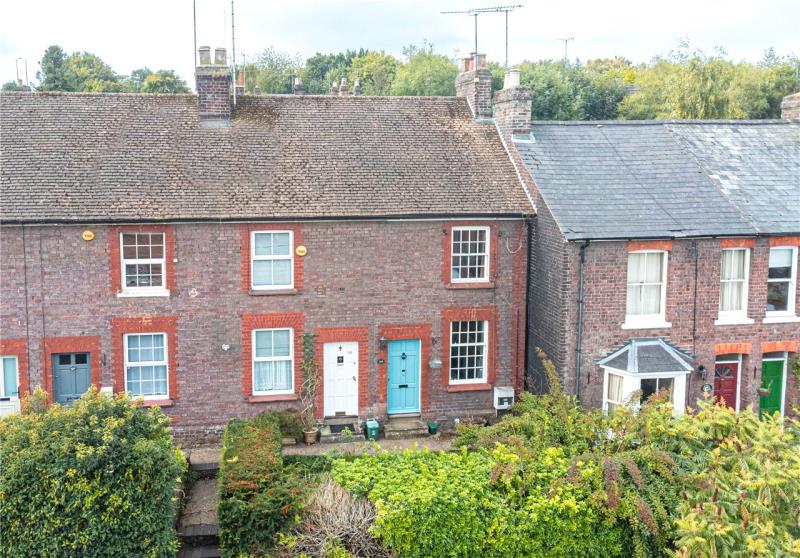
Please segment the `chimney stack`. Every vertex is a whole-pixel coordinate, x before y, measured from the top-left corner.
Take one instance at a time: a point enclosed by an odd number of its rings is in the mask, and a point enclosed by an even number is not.
[[[231,115],[231,72],[227,64],[226,49],[218,47],[215,51],[214,64],[210,64],[210,47],[203,46],[198,49],[200,64],[196,69],[196,87],[198,99],[198,112],[201,120],[229,120]]]
[[[245,94],[244,73],[239,69],[237,77],[237,82],[235,88],[236,96],[239,97],[243,96]]]
[[[784,97],[781,104],[781,118],[784,119],[800,120],[800,92]]]
[[[261,91],[260,86],[256,85],[254,87],[254,96],[259,96],[261,95]]]
[[[338,94],[340,96],[347,96],[348,94],[348,88],[347,79],[348,78],[345,77],[341,78],[341,82],[339,87]]]
[[[361,86],[360,79],[356,78],[354,82],[353,95],[354,96],[360,96],[361,94]]]
[[[461,72],[456,78],[456,96],[466,97],[475,119],[488,119],[492,117],[492,93],[491,88],[492,76],[491,72],[486,66],[486,54],[474,54],[470,58],[462,58]]]
[[[493,101],[495,121],[502,135],[511,137],[524,135],[529,137],[531,130],[531,120],[532,94],[530,89],[520,85],[520,70],[512,69],[505,74],[504,89],[495,92]]]
[[[296,76],[293,81],[293,91],[292,91],[294,95],[304,95],[305,92],[302,80],[299,76]]]
[[[336,81],[332,82],[330,90],[330,95],[334,95],[334,96],[338,95],[338,88],[336,82],[334,82]]]

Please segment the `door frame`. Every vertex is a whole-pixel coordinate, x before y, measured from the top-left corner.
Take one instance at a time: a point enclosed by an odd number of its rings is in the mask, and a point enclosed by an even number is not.
[[[421,341],[420,358],[420,414],[426,413],[429,407],[430,375],[430,365],[432,350],[432,325],[428,323],[417,323],[413,324],[379,324],[378,329],[378,366],[377,375],[378,403],[385,414],[388,406],[388,341],[398,340],[417,339]]]
[[[715,368],[717,364],[737,364],[736,394],[735,409],[736,413],[740,411],[741,392],[741,381],[743,362],[743,355],[739,352],[738,359],[733,360],[729,359],[720,360],[716,358],[715,363]],[[712,387],[713,385],[713,377],[712,379]]]
[[[780,415],[785,417],[785,407],[787,383],[788,352],[784,351],[781,351],[783,357],[762,357],[762,382],[763,380],[763,362],[783,362],[782,377],[782,388],[780,406]]]
[[[357,376],[355,388],[356,410],[355,415],[344,415],[347,416],[358,416],[360,413],[360,404],[359,404],[361,392],[360,386],[362,373],[361,366],[361,343],[358,341],[349,341],[326,341],[321,343],[322,349],[322,381],[320,387],[323,395],[322,400],[322,414],[323,418],[337,418],[337,415],[330,415],[326,413],[325,392],[326,369],[325,368],[325,346],[348,343],[356,343],[356,376]]]
[[[394,416],[408,414],[408,415],[421,414],[422,410],[422,338],[410,338],[408,339],[396,339],[388,340],[386,349],[387,357],[386,362],[387,374],[386,378],[387,402],[387,415]],[[388,393],[389,371],[388,348],[389,343],[394,342],[402,342],[415,341],[418,343],[419,365],[417,384],[418,392],[418,409],[414,411],[390,412],[388,405]]]
[[[370,368],[368,353],[370,339],[369,326],[346,326],[342,327],[331,327],[315,328],[315,361],[322,364],[317,366],[318,381],[319,385],[316,404],[316,417],[324,420],[324,344],[340,342],[358,342],[358,415],[363,417],[369,403],[369,394],[368,383],[370,375]]]
[[[42,352],[43,366],[44,373],[43,378],[44,388],[47,392],[49,404],[54,402],[53,391],[53,355],[63,353],[90,353],[90,383],[99,390],[102,386],[102,375],[101,371],[103,364],[100,347],[101,343],[100,336],[71,336],[69,337],[46,337],[43,344],[44,348]]]

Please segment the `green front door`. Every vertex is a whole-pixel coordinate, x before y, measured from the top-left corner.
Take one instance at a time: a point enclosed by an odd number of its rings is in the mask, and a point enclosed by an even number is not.
[[[760,397],[760,416],[767,413],[781,412],[781,408],[783,400],[783,379],[785,360],[770,360],[762,362],[762,376],[761,387],[769,390],[769,394],[765,396]]]
[[[90,353],[66,353],[53,355],[53,395],[54,401],[62,405],[70,405],[84,394],[91,384],[90,361]]]

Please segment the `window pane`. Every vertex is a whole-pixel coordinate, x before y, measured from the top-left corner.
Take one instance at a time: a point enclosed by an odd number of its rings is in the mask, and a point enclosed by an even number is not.
[[[721,280],[743,280],[745,271],[745,251],[737,249],[737,250],[722,250],[721,271]]]
[[[268,357],[273,356],[273,331],[256,331],[256,357]]]
[[[289,236],[291,236],[287,233],[274,233],[273,236],[273,255],[290,255]]]
[[[635,285],[629,285],[627,289],[627,315],[637,315],[642,314],[641,297],[641,293],[642,287]]]
[[[789,287],[790,283],[787,281],[782,282],[772,282],[768,283],[767,311],[788,311],[789,293]]]
[[[721,311],[732,311],[743,310],[743,282],[736,282],[731,281],[721,283],[720,308]]]
[[[639,283],[644,281],[645,277],[645,268],[646,254],[642,253],[630,253],[628,260],[628,283]]]
[[[659,390],[666,390],[672,393],[673,383],[674,382],[673,378],[660,378],[658,384]]]
[[[253,286],[270,286],[273,284],[272,275],[272,269],[273,261],[253,261]]]
[[[273,332],[273,344],[274,356],[289,356],[290,352],[290,330],[279,330]]]
[[[272,233],[256,233],[255,236],[255,241],[254,252],[256,256],[261,256],[272,255]]]
[[[622,402],[623,380],[621,376],[614,374],[608,373],[607,400],[617,402]]]
[[[650,283],[660,283],[662,280],[662,275],[664,255],[663,253],[648,253],[646,260],[646,273],[645,280]]]
[[[787,279],[791,277],[791,269],[793,264],[792,260],[793,250],[789,248],[774,248],[770,250],[769,263],[769,279]]]
[[[661,291],[662,289],[660,285],[644,285],[642,288],[642,314],[659,314],[661,310]]]
[[[3,363],[3,389],[2,396],[7,397],[18,396],[18,383],[16,365],[16,359],[7,357],[2,359]]]
[[[273,266],[273,285],[285,285],[287,286],[291,284],[291,261],[287,259],[288,260],[276,260],[272,262]]]
[[[657,391],[657,379],[642,379],[641,382],[641,401],[645,401]]]
[[[253,390],[259,392],[279,390],[292,390],[291,365],[291,360],[282,360],[280,361],[255,362],[253,369]]]
[[[88,359],[88,355],[84,353],[80,353],[82,354],[76,354],[75,357],[75,364],[78,365],[83,365],[87,364]]]

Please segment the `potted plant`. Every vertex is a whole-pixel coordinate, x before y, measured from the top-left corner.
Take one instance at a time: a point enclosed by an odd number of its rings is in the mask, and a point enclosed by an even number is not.
[[[303,426],[304,442],[309,445],[315,443],[319,430],[317,425],[316,412],[319,381],[317,366],[314,351],[314,336],[310,333],[303,333],[303,360],[301,364],[302,378],[302,383],[300,391],[300,398],[301,406],[300,415]]]

